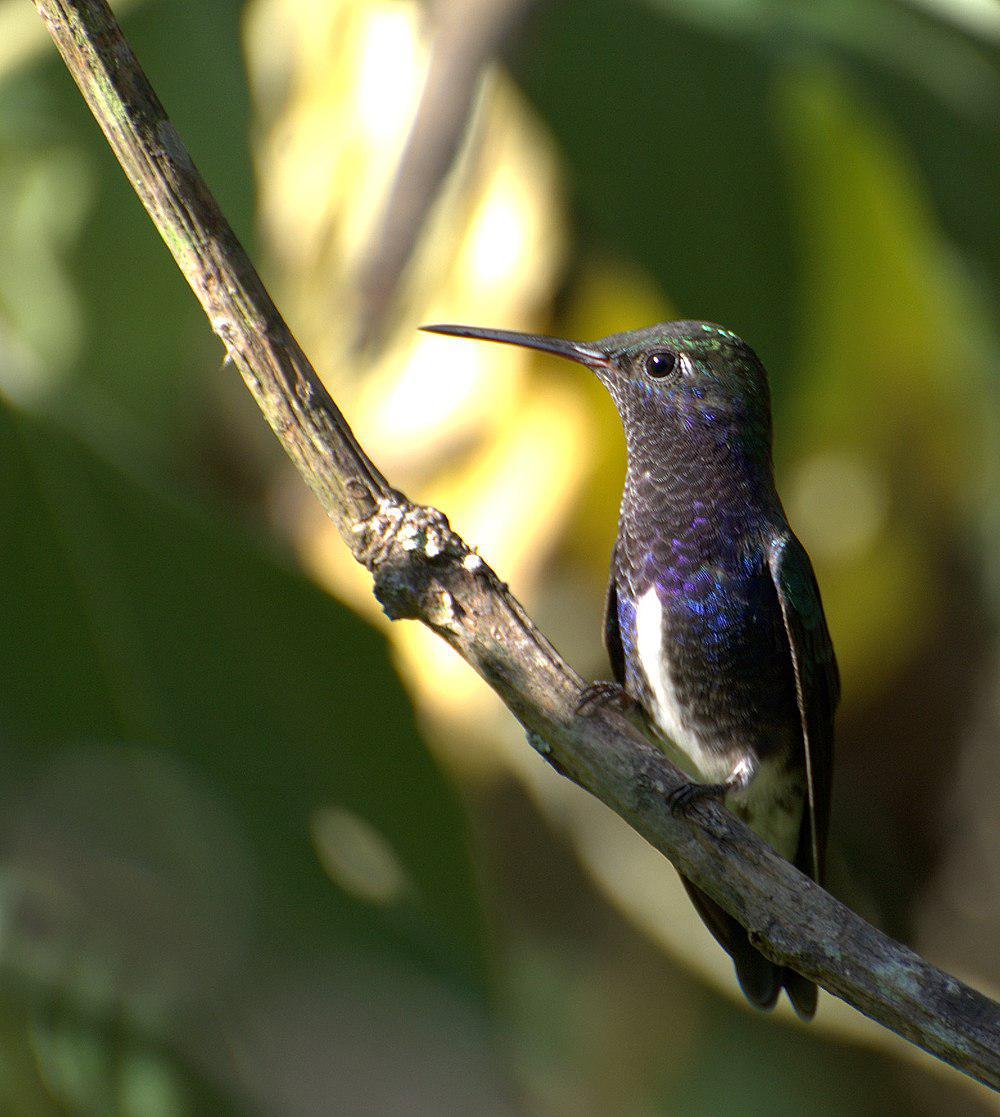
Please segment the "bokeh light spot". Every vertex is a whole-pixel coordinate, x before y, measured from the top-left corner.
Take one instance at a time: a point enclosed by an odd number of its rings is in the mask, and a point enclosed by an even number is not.
[[[400,6],[376,7],[368,12],[362,40],[357,98],[357,106],[361,127],[373,143],[393,143],[397,137],[403,113],[408,115],[421,74],[411,8]]]
[[[874,544],[885,522],[888,506],[885,485],[871,464],[858,455],[844,452],[828,452],[808,457],[801,462],[793,475],[789,493],[790,519],[814,556],[845,562],[861,555]]]
[[[386,905],[396,902],[410,889],[406,871],[385,839],[370,823],[343,807],[328,807],[315,812],[311,824],[313,843],[324,869],[334,882],[353,895],[375,904]]]

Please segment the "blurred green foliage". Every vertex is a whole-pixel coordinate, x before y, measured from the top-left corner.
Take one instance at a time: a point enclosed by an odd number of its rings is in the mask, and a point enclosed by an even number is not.
[[[264,526],[250,403],[228,397],[217,344],[57,59],[47,48],[0,73],[0,648],[0,742],[4,770],[0,849],[0,1109],[7,1113],[396,1112],[929,1113],[977,1104],[972,1095],[825,1036],[747,1016],[699,986],[612,909],[519,796],[457,790],[431,760],[382,636],[311,584]],[[578,266],[610,254],[647,273],[684,315],[722,321],[751,338],[772,371],[783,478],[816,558],[848,677],[838,773],[834,879],[843,895],[911,939],[934,901],[934,871],[948,853],[944,810],[971,719],[996,693],[997,362],[1000,294],[1000,26],[970,4],[585,0],[537,5],[505,56],[565,159]],[[240,48],[241,3],[150,0],[127,11],[126,28],[148,73],[238,233],[253,242],[252,123]],[[954,917],[955,964],[996,985],[995,961],[962,955],[963,923]],[[807,522],[813,496],[841,488],[847,511]],[[978,921],[998,919],[1000,897],[970,878]]]
[[[7,387],[62,414],[65,420],[110,445],[135,442],[146,452],[172,453],[199,435],[212,389],[203,369],[217,351],[198,308],[55,52],[47,45],[31,66],[23,63],[4,76],[0,120],[0,195],[7,198],[0,267],[0,305],[22,370],[6,379]],[[198,5],[152,0],[127,11],[128,33],[154,84],[240,237],[253,246],[252,175],[248,148],[249,108],[239,42],[239,2]]]
[[[382,641],[349,613],[208,512],[150,490],[45,424],[6,407],[0,414],[5,603],[0,663],[6,806],[4,828],[7,959],[22,986],[44,987],[85,1014],[104,1012],[174,1033],[179,1012],[195,1027],[223,1012],[217,1002],[265,977],[281,958],[319,967],[328,956],[389,958],[393,967],[435,976],[462,998],[481,997],[485,972],[461,810],[424,749]],[[362,879],[354,894],[333,887],[322,871],[323,809],[374,827],[396,868],[393,892],[373,904]],[[335,856],[366,857],[365,829],[353,828]],[[79,1089],[93,1090],[92,1072],[81,1065]]]

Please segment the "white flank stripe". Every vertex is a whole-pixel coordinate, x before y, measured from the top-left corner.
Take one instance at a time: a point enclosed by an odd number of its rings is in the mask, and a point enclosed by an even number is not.
[[[684,722],[683,713],[671,681],[667,641],[664,629],[662,605],[654,585],[638,601],[635,618],[636,630],[636,649],[640,667],[653,696],[653,715],[656,726],[678,753],[677,759],[686,770],[697,779],[712,782],[725,779],[730,773],[723,760],[705,753],[697,736]]]

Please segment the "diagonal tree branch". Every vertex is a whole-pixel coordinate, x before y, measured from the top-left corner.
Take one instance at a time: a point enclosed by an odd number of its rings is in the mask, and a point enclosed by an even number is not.
[[[712,802],[698,805],[689,818],[673,818],[663,799],[684,777],[627,720],[609,711],[583,718],[575,712],[582,685],[487,565],[452,532],[440,511],[413,505],[394,489],[366,455],[274,305],[148,83],[104,0],[33,0],[60,53],[138,194],[271,427],[357,558],[373,572],[376,594],[391,618],[418,618],[447,640],[493,688],[527,730],[529,742],[559,770],[607,804],[708,894],[749,928],[754,944],[775,961],[791,966],[878,1022],[976,1079],[1000,1088],[1000,1006],[875,929],[787,863],[730,814]]]

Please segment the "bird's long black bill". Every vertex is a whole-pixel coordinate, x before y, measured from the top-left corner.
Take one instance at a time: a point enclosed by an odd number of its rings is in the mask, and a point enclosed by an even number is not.
[[[465,338],[498,342],[544,351],[588,365],[606,366],[608,362],[606,355],[584,344],[552,337],[504,330],[458,325],[436,324],[419,327],[424,331]]]

